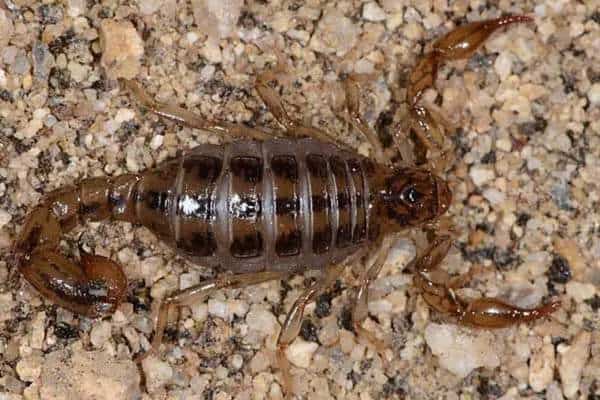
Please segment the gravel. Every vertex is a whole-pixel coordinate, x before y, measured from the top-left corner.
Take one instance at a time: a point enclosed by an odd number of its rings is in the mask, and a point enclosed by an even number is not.
[[[0,1],[0,252],[0,395],[0,399],[283,399],[281,380],[275,361],[276,339],[288,309],[315,274],[240,289],[216,291],[207,299],[171,312],[165,342],[157,355],[146,358],[138,369],[134,357],[149,349],[159,298],[214,277],[214,271],[182,259],[145,229],[121,223],[100,222],[81,225],[61,244],[76,252],[77,245],[119,261],[129,279],[128,297],[112,317],[92,320],[68,312],[41,298],[10,265],[6,256],[27,214],[45,193],[92,176],[113,176],[145,170],[198,144],[222,142],[217,135],[180,126],[144,112],[119,85],[118,78],[138,79],[156,99],[184,106],[210,119],[276,127],[253,87],[257,73],[280,64],[280,93],[291,116],[333,132],[344,142],[366,154],[371,150],[364,139],[336,118],[343,92],[339,78],[349,73],[361,73],[361,112],[371,126],[384,126],[384,134],[396,133],[407,119],[405,89],[411,67],[434,39],[459,23],[513,13],[534,15],[536,22],[514,26],[493,36],[473,59],[441,67],[436,89],[424,92],[424,98],[458,129],[454,142],[458,161],[448,175],[453,190],[452,216],[455,245],[441,267],[452,275],[477,270],[464,297],[496,296],[526,307],[555,296],[564,302],[551,319],[490,332],[456,325],[425,305],[406,266],[424,244],[418,234],[396,242],[369,296],[370,319],[363,326],[387,343],[387,363],[353,331],[349,312],[359,271],[345,271],[335,289],[305,311],[311,327],[286,349],[298,395],[311,399],[491,398],[502,399],[590,399],[600,395],[600,325],[598,302],[600,282],[599,190],[600,144],[600,26],[597,1],[425,2],[413,0],[305,2],[289,0],[277,2],[230,0],[147,0],[103,2]]]

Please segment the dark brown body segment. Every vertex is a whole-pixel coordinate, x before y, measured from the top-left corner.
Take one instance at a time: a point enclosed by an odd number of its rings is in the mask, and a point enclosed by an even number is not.
[[[140,222],[199,264],[236,272],[253,272],[269,270],[294,271],[324,267],[342,260],[367,242],[367,228],[372,219],[369,213],[369,178],[361,156],[312,139],[293,140],[273,139],[265,141],[243,140],[221,146],[203,145],[194,149],[179,161],[179,168],[171,169],[173,164],[169,163],[143,175],[140,181],[136,207]],[[160,178],[172,175],[172,170],[179,170],[178,175],[160,185]]]

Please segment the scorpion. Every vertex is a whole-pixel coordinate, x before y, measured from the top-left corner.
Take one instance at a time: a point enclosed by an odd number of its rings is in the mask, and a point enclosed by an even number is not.
[[[288,313],[277,340],[277,363],[283,377],[284,391],[291,392],[291,372],[284,350],[299,334],[305,306],[331,287],[346,266],[361,262],[369,254],[373,263],[363,266],[351,316],[356,334],[367,339],[381,354],[386,345],[362,325],[367,316],[369,287],[384,265],[390,245],[389,238],[411,229],[422,229],[428,235],[428,245],[412,262],[413,280],[428,305],[464,325],[493,329],[535,320],[556,311],[561,303],[556,299],[532,309],[524,309],[495,298],[464,299],[455,292],[468,283],[468,276],[437,281],[433,276],[453,244],[450,232],[440,232],[440,222],[451,203],[452,195],[448,183],[437,174],[448,152],[438,151],[438,159],[405,161],[395,165],[384,152],[375,132],[359,115],[359,85],[351,79],[346,79],[346,118],[372,145],[373,157],[366,157],[334,140],[327,132],[290,119],[267,74],[257,78],[256,90],[288,137],[276,137],[264,130],[223,122],[211,122],[181,107],[155,102],[135,80],[123,82],[140,104],[155,114],[197,128],[236,138],[223,145],[202,144],[184,155],[143,173],[84,179],[78,185],[53,191],[29,213],[12,250],[12,264],[45,298],[77,314],[95,317],[111,314],[126,296],[127,279],[120,266],[109,258],[82,252],[79,264],[59,252],[60,236],[82,222],[109,219],[142,225],[193,262],[213,268],[220,273],[214,278],[170,295],[161,301],[149,354],[161,346],[170,308],[204,300],[216,290],[242,287],[285,278],[312,269],[322,273],[297,299]],[[438,39],[410,72],[407,93],[413,146],[423,153],[441,149],[442,127],[435,113],[420,103],[423,92],[434,85],[438,69],[444,62],[469,58],[493,32],[509,24],[531,22],[530,16],[512,15],[461,25]]]

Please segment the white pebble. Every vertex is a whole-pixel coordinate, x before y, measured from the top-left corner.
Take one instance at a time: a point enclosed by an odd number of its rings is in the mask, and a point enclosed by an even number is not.
[[[69,348],[64,348],[49,354],[44,359],[40,381],[41,386],[39,390],[41,399],[91,399],[100,400],[133,399],[141,397],[140,388],[140,378],[137,366],[133,361],[116,359],[107,351],[86,351],[82,349],[80,341]]]
[[[36,316],[33,322],[32,327],[30,343],[30,346],[35,349],[42,349],[43,342],[45,337],[45,324],[46,316],[45,312],[39,312]]]
[[[232,355],[229,361],[230,366],[234,369],[232,370],[238,370],[242,367],[243,363],[243,357],[239,354],[235,354],[233,355]]]
[[[583,369],[587,362],[590,351],[591,333],[582,330],[575,338],[570,346],[563,350],[559,348],[559,352],[562,353],[561,361],[559,367],[559,372],[562,384],[564,395],[568,398],[574,398],[578,391]]]
[[[459,377],[464,378],[476,368],[482,367],[493,368],[499,366],[500,360],[497,353],[499,349],[495,342],[495,338],[492,333],[485,331],[476,331],[475,336],[467,333],[454,325],[448,325],[430,324],[426,327],[425,334],[425,339],[433,354],[439,357],[440,365]]]
[[[164,3],[160,0],[138,0],[138,6],[141,14],[144,15],[151,15],[158,11],[161,6]]]
[[[285,353],[288,360],[293,364],[298,367],[303,368],[308,368],[312,359],[313,355],[318,348],[318,344],[314,342],[307,342],[300,338],[298,338],[287,348]]]
[[[256,373],[264,371],[270,366],[270,360],[266,353],[262,351],[258,351],[249,363],[250,369],[253,375],[258,374]]]
[[[233,33],[242,11],[244,4],[244,0],[192,0],[191,3],[193,14],[197,25],[204,28],[205,33],[209,34],[209,40],[217,40],[227,37]]]
[[[355,63],[354,67],[354,71],[358,74],[370,74],[374,72],[374,64],[370,60],[363,58],[362,58]]]
[[[266,310],[257,308],[253,308],[253,309],[249,311],[246,317],[246,322],[251,330],[254,330],[261,333],[266,336],[274,334],[278,328],[279,324],[275,316],[270,312]]]
[[[102,55],[101,64],[105,69],[110,78],[122,78],[131,79],[135,78],[138,73],[141,66],[140,60],[144,53],[144,44],[140,36],[131,22],[126,20],[117,21],[106,19],[100,24],[100,36],[102,47]]]
[[[479,187],[495,178],[495,172],[489,168],[481,166],[473,166],[470,171],[469,174],[475,185]]]
[[[12,217],[6,210],[2,209],[0,209],[0,228],[1,228],[8,224],[12,218]]]
[[[215,299],[209,299],[208,304],[208,311],[210,315],[215,316],[222,319],[228,320],[231,314],[228,307],[227,302],[221,300]]]
[[[149,392],[153,392],[169,382],[173,376],[173,371],[170,365],[153,356],[149,356],[142,361],[142,366],[146,379],[147,388]]]
[[[112,324],[107,321],[100,321],[99,323],[95,324],[90,333],[90,340],[94,347],[99,348],[103,346],[108,340],[111,336]]]
[[[552,382],[554,374],[555,362],[554,347],[548,337],[543,340],[542,344],[540,339],[538,345],[533,351],[531,356],[529,370],[529,384],[535,392],[540,392],[546,389],[548,385]]]
[[[566,284],[566,289],[567,295],[574,299],[576,303],[580,303],[584,301],[593,297],[596,293],[596,288],[594,284],[590,283],[584,283],[575,281],[571,281]]]
[[[0,293],[0,322],[11,319],[12,317],[11,309],[15,306],[15,302],[13,299],[12,293],[8,292],[4,293]]]
[[[221,49],[217,41],[207,40],[202,49],[202,55],[211,63],[216,64],[222,62],[222,54]]]
[[[506,198],[505,194],[499,190],[495,188],[489,188],[483,191],[483,196],[493,205],[498,205],[504,202]]]
[[[210,81],[213,77],[216,71],[216,67],[213,65],[209,64],[202,68],[200,72],[200,80],[205,82]]]
[[[124,122],[129,121],[135,118],[135,113],[132,109],[124,108],[120,108],[116,113],[114,118],[116,122],[120,125]]]
[[[68,69],[71,75],[71,79],[76,82],[79,83],[83,82],[87,77],[89,72],[89,67],[74,61],[70,61],[68,65]]]
[[[378,22],[382,21],[386,19],[386,14],[384,10],[375,2],[369,2],[364,5],[362,15],[365,20],[374,22]]]
[[[233,299],[228,301],[228,307],[230,311],[230,313],[238,317],[242,317],[246,315],[248,311],[249,307],[248,303],[244,301],[235,299]]]
[[[74,18],[82,14],[86,8],[86,0],[69,0],[68,2],[67,13],[70,17]]]
[[[341,57],[347,53],[357,42],[360,31],[358,27],[354,24],[352,20],[344,16],[340,10],[332,8],[321,18],[308,46],[318,52],[329,54],[335,53],[336,55]]]
[[[501,138],[496,141],[496,148],[502,151],[506,152],[510,152],[512,149],[512,144],[510,139],[506,138]]]
[[[512,67],[513,58],[510,52],[506,51],[500,53],[496,60],[494,64],[494,68],[496,72],[499,76],[502,81],[506,79],[510,75]]]
[[[206,320],[208,316],[208,305],[204,302],[200,303],[196,304],[190,305],[192,313],[193,319],[197,322],[202,322]]]
[[[199,283],[199,273],[195,271],[189,271],[191,272],[184,273],[180,275],[179,280],[179,284],[180,290],[184,290],[189,288]]]
[[[592,85],[588,91],[587,96],[592,106],[599,106],[600,104],[600,83],[596,83]]]
[[[42,367],[42,357],[38,355],[32,355],[23,358],[17,363],[16,367],[16,371],[22,381],[29,382],[33,382],[40,376]]]
[[[34,137],[39,131],[43,126],[43,121],[39,119],[31,119],[28,123],[24,128],[16,132],[16,137],[20,139],[29,139]]]

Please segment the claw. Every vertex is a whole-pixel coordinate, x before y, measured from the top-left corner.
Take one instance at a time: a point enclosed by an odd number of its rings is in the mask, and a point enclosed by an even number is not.
[[[468,303],[466,307],[460,311],[459,320],[462,323],[484,328],[501,328],[520,323],[529,322],[541,318],[550,314],[557,310],[562,303],[558,300],[554,300],[547,304],[531,309],[524,309],[506,303],[498,299],[492,298],[481,298]]]

